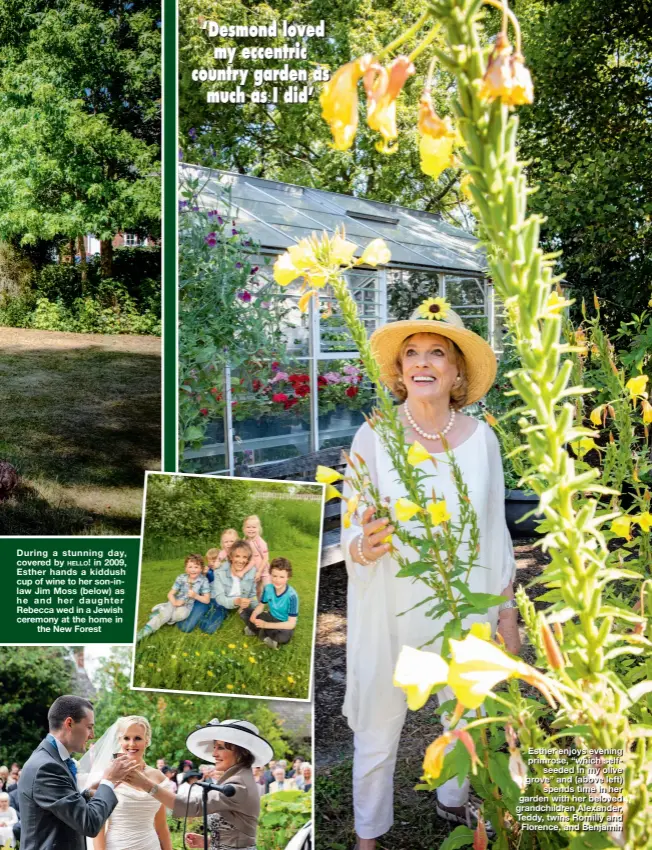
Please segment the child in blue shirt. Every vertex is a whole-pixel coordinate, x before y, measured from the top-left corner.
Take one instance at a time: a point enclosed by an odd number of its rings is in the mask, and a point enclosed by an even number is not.
[[[202,603],[210,603],[210,586],[207,578],[203,573],[204,565],[203,556],[193,554],[186,557],[184,564],[185,572],[177,577],[168,595],[168,602],[156,605],[152,610],[152,615],[147,623],[138,633],[136,638],[137,642],[149,636],[164,625],[177,623],[188,618],[192,611],[195,601]]]
[[[270,565],[271,584],[265,585],[260,603],[254,608],[249,608],[239,613],[246,624],[244,630],[247,635],[261,637],[264,643],[272,649],[278,649],[279,644],[286,644],[291,640],[297,621],[299,610],[299,601],[298,594],[288,583],[292,575],[292,565],[288,559],[280,557],[274,559]],[[268,610],[264,611],[266,605]]]

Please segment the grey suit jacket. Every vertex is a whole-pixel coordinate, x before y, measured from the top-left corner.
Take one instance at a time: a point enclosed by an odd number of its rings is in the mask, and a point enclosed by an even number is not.
[[[62,760],[55,746],[46,739],[37,748],[23,767],[18,785],[21,819],[21,850],[86,850],[85,836],[93,837],[97,835],[117,804],[117,796],[107,784],[100,785],[92,799],[88,800],[77,790],[75,781],[68,767]]]

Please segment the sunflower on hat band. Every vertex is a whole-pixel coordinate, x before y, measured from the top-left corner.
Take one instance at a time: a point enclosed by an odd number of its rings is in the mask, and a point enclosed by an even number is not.
[[[418,306],[417,310],[421,318],[428,320],[441,320],[446,318],[452,306],[442,297],[430,298],[424,301]]]

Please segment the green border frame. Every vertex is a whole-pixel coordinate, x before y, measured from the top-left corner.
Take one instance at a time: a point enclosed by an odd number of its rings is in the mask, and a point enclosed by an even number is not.
[[[177,328],[178,324],[177,307],[177,179],[178,145],[177,123],[178,119],[178,0],[162,0],[162,218],[163,280],[162,289],[163,341],[162,392],[162,470],[170,472],[177,471]]]

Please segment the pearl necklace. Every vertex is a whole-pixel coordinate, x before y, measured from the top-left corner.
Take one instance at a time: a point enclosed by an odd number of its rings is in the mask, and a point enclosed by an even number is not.
[[[404,413],[410,425],[414,431],[424,438],[432,441],[444,438],[451,429],[455,421],[456,411],[452,408],[450,408],[450,414],[448,422],[444,429],[440,432],[436,434],[431,434],[424,431],[415,421],[410,411],[406,400],[403,406]]]

